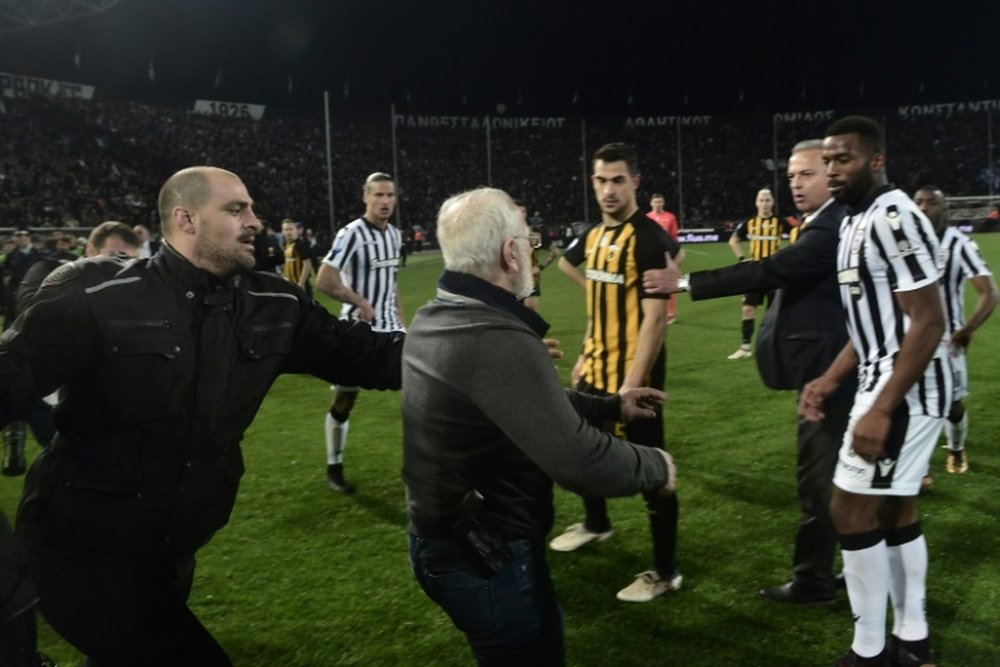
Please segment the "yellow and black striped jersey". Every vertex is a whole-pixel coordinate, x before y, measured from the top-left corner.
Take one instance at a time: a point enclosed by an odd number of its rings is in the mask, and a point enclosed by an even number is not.
[[[753,260],[758,261],[776,253],[781,245],[782,232],[789,230],[790,225],[775,216],[765,218],[755,217],[746,220],[739,225],[734,232],[739,241],[749,241],[748,257]]]
[[[584,356],[583,381],[598,390],[609,393],[618,391],[635,356],[642,317],[641,300],[648,298],[666,299],[666,295],[646,294],[642,286],[642,275],[645,270],[666,267],[665,251],[676,257],[680,247],[655,223],[638,212],[628,220],[618,226],[608,226],[602,222],[592,227],[571,244],[564,255],[575,267],[585,262],[587,315],[590,326],[590,335],[584,342]]]
[[[285,259],[283,271],[284,277],[291,282],[298,284],[302,277],[304,265],[304,260],[310,258],[310,247],[307,239],[300,238],[290,242],[286,242],[284,249],[284,255]]]
[[[797,240],[799,234],[802,228],[803,224],[801,221],[798,225],[792,226],[789,232],[789,239],[788,237],[789,244],[794,244]]]

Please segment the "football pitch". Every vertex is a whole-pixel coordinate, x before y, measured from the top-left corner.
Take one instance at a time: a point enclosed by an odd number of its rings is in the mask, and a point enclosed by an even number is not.
[[[651,544],[641,496],[609,501],[615,535],[580,552],[548,554],[565,620],[567,664],[584,666],[673,665],[681,667],[812,667],[832,664],[851,642],[852,617],[844,591],[834,607],[818,609],[776,604],[758,597],[758,588],[785,582],[791,575],[792,543],[798,519],[795,479],[795,393],[768,390],[760,383],[754,360],[728,361],[740,338],[740,297],[694,303],[679,294],[677,323],[668,329],[666,441],[677,462],[680,515],[678,562],[685,579],[681,590],[643,605],[618,602],[614,593],[651,565]],[[408,569],[401,464],[400,395],[395,392],[362,392],[352,416],[344,469],[358,492],[346,497],[326,487],[323,421],[330,399],[329,385],[312,377],[284,376],[275,384],[244,440],[246,472],[231,523],[200,551],[191,607],[239,666],[464,665],[473,663],[463,637],[419,588]],[[969,667],[1000,666],[1000,450],[1000,359],[1000,314],[977,332],[969,353],[970,389],[969,473],[959,476],[944,473],[944,452],[938,448],[933,457],[934,488],[921,499],[922,521],[930,553],[927,608],[932,640],[942,665]],[[542,274],[541,311],[568,356],[556,366],[566,384],[586,325],[582,292],[553,266]],[[432,295],[442,266],[439,253],[413,255],[399,275],[407,321]],[[722,266],[735,260],[726,244],[688,245],[685,271]],[[83,658],[42,623],[39,647],[65,667],[79,665]],[[571,493],[556,490],[556,531],[583,518],[582,502]],[[24,478],[0,478],[0,506],[12,518]],[[1000,233],[975,237],[994,270],[1000,269]],[[969,309],[978,295],[969,283],[965,292]]]

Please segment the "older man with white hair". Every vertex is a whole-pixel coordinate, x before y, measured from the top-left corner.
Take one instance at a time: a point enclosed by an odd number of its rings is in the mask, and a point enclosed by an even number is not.
[[[564,662],[562,622],[544,555],[545,539],[553,523],[552,482],[579,493],[603,496],[626,496],[645,491],[672,493],[676,474],[667,452],[626,442],[587,424],[590,420],[650,418],[665,394],[644,386],[603,398],[563,389],[551,361],[556,343],[543,340],[548,324],[518,301],[532,291],[529,233],[523,214],[504,191],[482,188],[451,197],[440,208],[437,230],[445,264],[436,298],[416,313],[403,353],[404,480],[407,488],[411,565],[422,588],[466,635],[479,664],[505,664],[516,659],[533,664],[560,665]]]

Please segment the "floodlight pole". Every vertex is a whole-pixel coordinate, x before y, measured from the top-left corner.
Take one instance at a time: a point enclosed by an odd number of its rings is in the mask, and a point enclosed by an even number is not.
[[[588,169],[587,152],[586,129],[586,123],[585,119],[581,118],[581,148],[582,152],[581,156],[582,174],[582,192],[584,216],[583,221],[589,224],[589,214]]]
[[[987,173],[991,175],[988,180],[989,196],[993,198],[994,192],[994,166],[993,143],[992,110],[987,111],[987,160],[988,168]]]
[[[399,168],[398,151],[396,129],[396,120],[395,103],[390,103],[390,128],[392,151],[393,176],[395,185],[397,189],[395,210],[396,224],[397,228],[402,230],[401,211],[401,204],[402,194],[399,177]]]
[[[677,180],[678,202],[677,206],[679,222],[679,227],[683,229],[685,220],[683,198],[683,174],[682,141],[681,123],[679,117],[676,124],[677,146]]]
[[[487,186],[492,188],[492,162],[491,139],[491,120],[489,114],[487,114],[486,119],[485,137],[486,141],[486,160],[487,182]]]
[[[329,220],[331,240],[336,234],[333,181],[331,139],[331,130],[329,92],[327,89],[323,94],[326,143],[326,158]]]

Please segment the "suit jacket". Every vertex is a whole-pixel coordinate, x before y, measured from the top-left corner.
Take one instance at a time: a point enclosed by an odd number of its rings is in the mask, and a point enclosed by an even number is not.
[[[758,365],[768,387],[801,389],[805,384],[822,374],[848,341],[845,318],[836,276],[836,259],[840,226],[847,208],[831,199],[801,231],[795,243],[760,261],[744,262],[723,268],[691,273],[689,288],[692,300],[699,300],[774,289],[780,290],[767,314],[758,339]],[[854,383],[845,381],[837,393],[838,397],[854,395]],[[763,331],[771,323],[773,327],[773,337],[769,341]],[[772,350],[760,349],[761,344],[768,345],[773,344]]]

